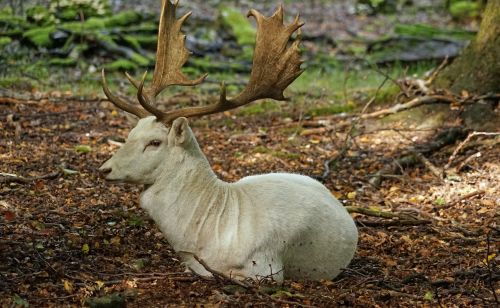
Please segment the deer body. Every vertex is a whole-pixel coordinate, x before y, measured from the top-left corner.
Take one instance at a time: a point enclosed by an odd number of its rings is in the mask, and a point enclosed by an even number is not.
[[[180,30],[189,13],[179,19],[175,18],[176,3],[163,0],[158,39],[157,59],[151,87],[144,89],[145,74],[140,83],[126,75],[137,90],[137,97],[143,109],[111,93],[107,85],[103,70],[103,89],[110,101],[120,108],[141,118],[123,146],[100,168],[107,180],[143,184],[148,188],[141,194],[141,205],[155,221],[174,249],[181,257],[188,268],[203,276],[211,276],[211,269],[236,278],[259,278],[270,276],[277,280],[288,279],[332,279],[352,260],[357,244],[357,230],[352,219],[344,208],[323,185],[309,177],[293,174],[277,173],[246,177],[235,183],[226,183],[217,178],[200,148],[186,118],[229,110],[263,98],[284,100],[283,91],[302,72],[299,47],[300,35],[289,45],[290,38],[302,25],[298,17],[289,25],[283,25],[283,11],[281,7],[269,19],[252,9],[248,15],[255,16],[258,27],[252,72],[247,86],[236,96],[228,98],[223,84],[218,102],[212,105],[192,107],[164,112],[159,110],[154,103],[155,98],[162,90],[171,85],[193,86],[202,82],[205,75],[191,82],[180,70],[189,54],[184,45],[184,37]]]
[[[150,185],[139,198],[141,205],[155,221],[175,251],[179,252],[186,266],[201,275],[210,276],[209,272],[193,258],[193,254],[204,260],[211,268],[236,278],[273,276],[277,281],[284,278],[301,279],[330,279],[336,276],[342,268],[346,267],[352,258],[357,245],[357,231],[352,219],[343,207],[322,184],[308,177],[294,174],[278,173],[245,177],[236,183],[227,183],[218,179],[207,161],[185,119],[181,118],[176,121],[163,147],[144,151],[156,151],[155,155],[164,154],[155,163],[142,171],[134,170],[135,181]],[[126,144],[114,157],[104,164],[102,168],[112,168],[108,180],[130,178],[125,169],[115,169],[117,165],[131,163],[121,161],[123,157],[133,157],[129,151],[144,148],[136,143],[146,140],[143,134],[154,135],[156,123],[153,117],[140,120],[136,129],[132,131]],[[150,174],[154,175],[143,182],[139,178],[145,178]]]

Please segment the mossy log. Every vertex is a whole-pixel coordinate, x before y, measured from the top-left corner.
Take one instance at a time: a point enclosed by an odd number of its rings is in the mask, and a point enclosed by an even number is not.
[[[475,39],[451,65],[446,68],[438,77],[436,81],[436,86],[443,88],[450,88],[454,93],[459,93],[465,90],[470,93],[479,94],[496,93],[500,92],[500,0],[489,0],[485,9],[479,32]]]

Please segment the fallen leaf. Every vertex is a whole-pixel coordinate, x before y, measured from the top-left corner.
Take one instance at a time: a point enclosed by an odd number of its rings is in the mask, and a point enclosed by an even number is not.
[[[70,281],[66,280],[63,280],[64,288],[68,293],[72,294],[74,289],[73,290],[73,285]]]
[[[84,254],[88,254],[90,250],[90,248],[88,244],[86,243],[82,245],[82,251]]]

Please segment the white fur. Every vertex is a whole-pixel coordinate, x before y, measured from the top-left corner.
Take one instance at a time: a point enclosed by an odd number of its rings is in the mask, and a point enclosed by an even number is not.
[[[113,168],[107,179],[111,180],[145,184],[150,186],[141,194],[141,205],[155,221],[175,251],[179,253],[187,267],[204,276],[212,275],[192,257],[196,254],[212,268],[236,278],[259,278],[272,275],[275,280],[289,279],[331,279],[350,263],[356,249],[358,234],[353,220],[341,204],[331,194],[326,187],[309,177],[294,174],[278,173],[245,177],[236,183],[227,183],[218,179],[211,169],[184,117],[175,120],[170,130],[155,120],[154,116],[139,120],[136,127],[132,130],[126,143],[101,169]],[[162,140],[160,147],[145,147],[151,139]]]

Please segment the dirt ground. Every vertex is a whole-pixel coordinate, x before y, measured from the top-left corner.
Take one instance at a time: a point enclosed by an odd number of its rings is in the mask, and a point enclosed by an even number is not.
[[[313,306],[404,307],[427,306],[456,307],[494,307],[493,289],[499,290],[498,245],[498,215],[500,176],[498,139],[486,136],[474,137],[451,163],[456,166],[475,153],[481,152],[464,165],[463,171],[443,182],[422,165],[404,170],[402,174],[387,177],[379,189],[369,185],[370,176],[405,150],[435,134],[435,130],[419,126],[390,128],[359,123],[360,134],[345,148],[345,129],[318,134],[305,134],[308,127],[342,120],[337,116],[300,120],[300,110],[283,102],[281,111],[288,116],[282,117],[279,112],[245,116],[233,112],[191,121],[193,130],[217,174],[226,181],[234,181],[246,175],[280,171],[294,172],[317,177],[324,175],[324,162],[347,150],[324,179],[325,184],[344,204],[382,211],[405,213],[420,222],[405,226],[401,220],[369,217],[354,213],[360,232],[359,245],[355,258],[347,269],[333,281],[286,281],[282,286],[267,282],[256,283],[257,292],[237,288],[226,281],[205,281],[184,271],[177,257],[152,221],[138,205],[139,187],[107,183],[98,177],[97,169],[117,148],[115,141],[123,141],[130,127],[125,117],[105,102],[67,99],[54,92],[50,98],[26,103],[0,104],[0,171],[25,177],[23,181],[0,183],[0,306],[80,306],[89,298],[113,294],[124,297],[115,300],[128,306],[156,307],[168,305],[199,306]],[[436,166],[444,167],[458,142],[427,158]],[[44,175],[49,175],[46,179],[32,179]]]

